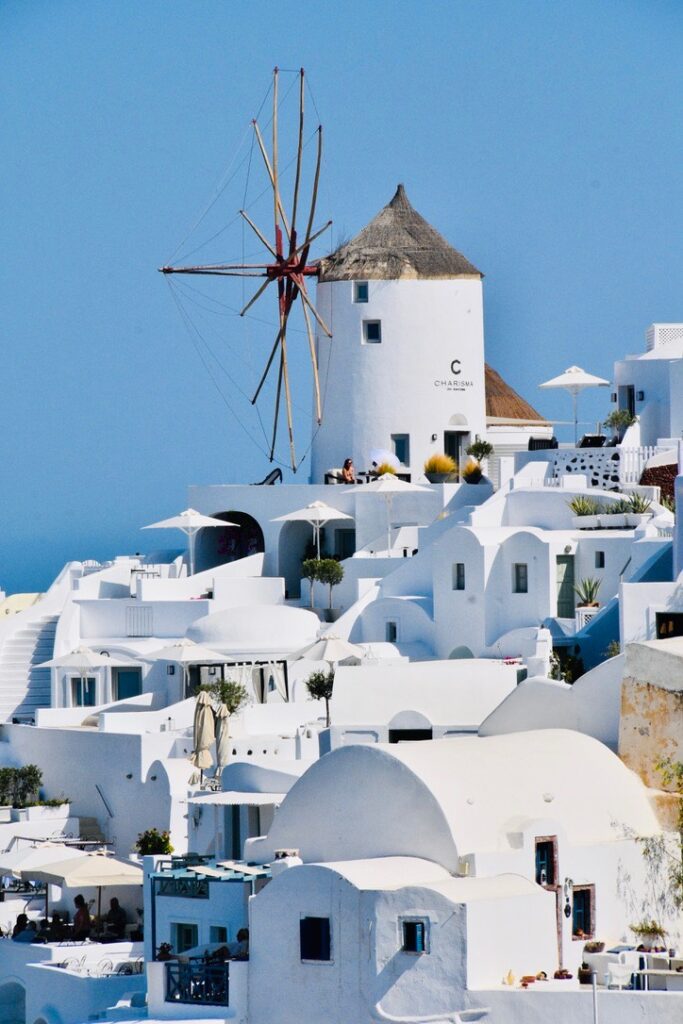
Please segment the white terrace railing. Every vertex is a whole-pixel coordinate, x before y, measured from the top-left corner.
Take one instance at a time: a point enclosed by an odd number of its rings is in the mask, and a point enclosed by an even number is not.
[[[550,463],[551,478],[547,482],[550,486],[559,485],[561,477],[578,473],[586,477],[590,486],[612,489],[625,484],[638,484],[643,471],[648,460],[656,455],[670,450],[667,446],[651,446],[602,448],[566,448],[550,450],[542,454]]]

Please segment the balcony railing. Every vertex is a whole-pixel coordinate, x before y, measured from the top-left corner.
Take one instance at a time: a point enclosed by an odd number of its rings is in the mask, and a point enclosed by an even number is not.
[[[229,1006],[229,963],[208,964],[199,962],[184,963],[171,961],[166,964],[166,1001],[187,1004],[195,1004],[225,1006]]]

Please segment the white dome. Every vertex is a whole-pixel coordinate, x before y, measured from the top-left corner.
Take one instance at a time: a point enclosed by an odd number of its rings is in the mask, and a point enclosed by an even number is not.
[[[307,610],[280,605],[229,608],[213,613],[195,622],[187,631],[187,636],[193,640],[221,652],[245,654],[249,653],[260,654],[285,653],[293,652],[315,640],[320,628],[320,621],[315,614]]]

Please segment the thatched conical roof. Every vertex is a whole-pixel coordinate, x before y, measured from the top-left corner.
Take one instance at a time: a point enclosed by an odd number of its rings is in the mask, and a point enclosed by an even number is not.
[[[479,278],[483,276],[480,271],[446,241],[410,204],[403,185],[399,184],[393,198],[360,233],[329,256],[320,260],[319,281],[331,281],[369,279],[373,280]]]
[[[515,421],[547,422],[539,413],[510,386],[503,379],[493,368],[485,364],[485,386],[486,414],[487,418],[500,420]]]

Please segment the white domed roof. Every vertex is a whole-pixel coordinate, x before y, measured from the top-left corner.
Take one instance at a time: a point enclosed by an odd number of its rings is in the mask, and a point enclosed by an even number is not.
[[[259,654],[290,653],[310,643],[317,637],[321,622],[315,614],[307,610],[280,605],[252,606],[234,607],[215,612],[195,622],[187,631],[187,636],[197,642],[221,652],[245,654],[252,653]]]

